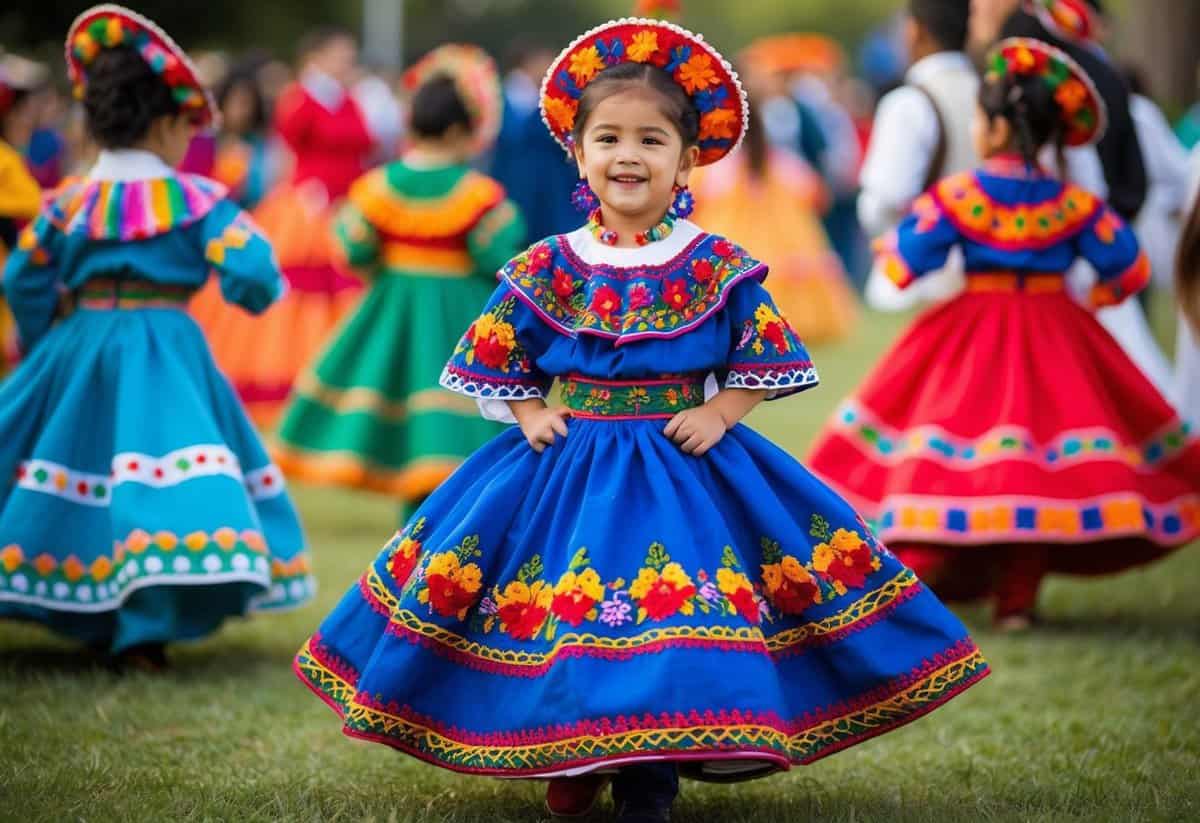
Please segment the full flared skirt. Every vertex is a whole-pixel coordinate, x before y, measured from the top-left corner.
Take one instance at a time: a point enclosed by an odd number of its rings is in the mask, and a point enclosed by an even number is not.
[[[1200,446],[1192,426],[1181,419],[1095,319],[1065,294],[966,293],[923,315],[883,358],[861,387],[842,406],[814,444],[810,467],[868,518],[881,538],[917,569],[934,553],[962,560],[965,573],[982,549],[1046,553],[1035,565],[1043,571],[1103,575],[1148,562],[1200,536]]]
[[[736,427],[703,459],[684,455],[662,432],[664,420],[575,421],[567,436],[538,456],[514,427],[485,446],[436,491],[386,547],[296,656],[298,676],[341,716],[346,735],[380,742],[454,771],[514,777],[574,774],[635,761],[663,759],[685,762],[697,777],[740,780],[817,759],[914,720],[983,678],[988,668],[964,628],[871,534],[849,506],[781,450],[743,426]]]
[[[359,307],[315,365],[302,374],[279,429],[273,455],[286,474],[310,482],[367,489],[397,496],[410,503],[422,499],[439,486],[464,460],[501,431],[499,425],[481,418],[475,401],[442,388],[437,380],[457,341],[487,299],[494,284],[479,278],[448,278],[386,273],[377,278]]]
[[[137,644],[197,638],[214,631],[225,618],[253,610],[292,607],[312,597],[313,585],[299,521],[275,467],[224,377],[217,371],[198,327],[184,312],[173,309],[80,310],[53,328],[0,388],[0,470],[13,480],[0,493],[0,617],[33,620],[76,639],[117,651]]]

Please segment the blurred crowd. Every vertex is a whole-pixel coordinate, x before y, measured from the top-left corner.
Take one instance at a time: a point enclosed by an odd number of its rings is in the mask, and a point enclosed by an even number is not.
[[[866,178],[862,175],[878,103],[889,91],[912,81],[912,65],[919,62],[906,14],[899,13],[865,37],[854,55],[824,34],[797,33],[762,37],[739,52],[736,61],[754,102],[761,130],[750,142],[751,166],[802,172],[775,176],[790,180],[788,218],[819,221],[819,232],[804,232],[803,250],[761,249],[760,256],[803,254],[810,260],[831,248],[842,278],[862,293],[872,264],[868,240],[885,228],[886,220],[874,226],[870,193],[860,202]],[[329,100],[343,93],[355,101],[372,139],[365,168],[399,156],[405,144],[407,90],[399,73],[364,66],[353,34],[339,29],[320,28],[301,40],[291,61],[262,50],[239,53],[212,51],[197,55],[198,66],[216,96],[223,120],[217,130],[198,135],[184,163],[185,170],[211,176],[229,187],[243,206],[253,208],[273,187],[291,177],[296,165],[295,146],[281,138],[278,103],[293,83]],[[569,191],[579,177],[543,128],[538,109],[538,88],[555,52],[548,44],[518,38],[498,58],[504,73],[505,112],[499,141],[475,163],[501,181],[524,215],[530,241],[577,227],[580,219],[570,205]],[[0,138],[21,154],[30,172],[45,191],[87,170],[95,156],[79,106],[70,99],[61,70],[0,50]],[[1167,277],[1187,195],[1188,153],[1200,140],[1200,102],[1171,125],[1135,65],[1122,69],[1132,91],[1131,112],[1147,163],[1149,189],[1138,226],[1160,277]],[[750,195],[761,200],[765,193],[752,187]],[[887,308],[887,298],[873,301]]]

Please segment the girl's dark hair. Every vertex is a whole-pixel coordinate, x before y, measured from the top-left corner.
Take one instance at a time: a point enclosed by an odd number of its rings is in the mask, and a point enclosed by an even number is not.
[[[121,148],[133,145],[145,137],[152,123],[160,117],[178,114],[180,109],[166,83],[150,67],[140,55],[129,46],[119,46],[99,52],[89,68],[87,86],[83,101],[89,134],[104,148]]]
[[[419,136],[430,138],[440,137],[457,124],[467,129],[471,129],[473,125],[471,117],[463,101],[458,93],[454,79],[448,75],[437,75],[426,82],[418,89],[412,100],[410,119],[411,128]]]
[[[1059,169],[1066,169],[1062,161],[1065,133],[1062,111],[1053,91],[1043,78],[1035,76],[1008,76],[1003,77],[989,76],[982,84],[979,95],[979,104],[990,120],[1003,116],[1011,125],[1019,152],[1028,164],[1037,165],[1038,153],[1044,145],[1052,145],[1058,155]]]
[[[1200,198],[1197,199],[1192,208],[1179,242],[1176,259],[1175,273],[1177,294],[1182,312],[1197,336],[1200,336]]]
[[[224,110],[227,99],[238,87],[248,88],[252,98],[252,111],[249,127],[251,134],[265,131],[268,125],[267,105],[255,72],[255,67],[238,65],[230,71],[215,90],[215,98],[219,110]]]
[[[638,88],[648,88],[658,93],[660,111],[676,128],[685,147],[697,145],[699,136],[699,113],[685,91],[662,69],[648,63],[622,63],[607,68],[598,74],[584,90],[580,98],[572,133],[576,143],[580,142],[590,115],[601,102],[619,93]]]

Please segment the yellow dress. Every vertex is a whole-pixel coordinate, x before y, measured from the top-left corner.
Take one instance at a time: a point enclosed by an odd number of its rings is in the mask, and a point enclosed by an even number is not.
[[[41,191],[39,185],[29,172],[21,155],[4,141],[0,140],[0,221],[25,222],[37,216],[41,203]],[[0,297],[0,375],[5,374],[17,360],[17,343],[15,326],[5,301]],[[0,272],[9,253],[4,240],[0,238]]]
[[[794,329],[808,345],[844,339],[852,330],[858,315],[857,301],[840,261],[832,249],[819,219],[818,210],[826,194],[820,178],[797,156],[783,149],[770,149],[766,174],[760,178],[751,170],[745,149],[694,174],[690,185],[697,201],[692,220],[708,231],[734,238],[752,254],[771,267],[765,285]]]

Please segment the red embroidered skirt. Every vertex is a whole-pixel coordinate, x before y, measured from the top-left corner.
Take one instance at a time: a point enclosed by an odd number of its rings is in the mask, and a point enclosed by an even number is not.
[[[848,499],[904,561],[921,565],[938,546],[965,561],[984,547],[1037,546],[1047,554],[1042,570],[1084,574],[1109,573],[1152,560],[1200,537],[1200,448],[1193,427],[1183,422],[1095,319],[1058,288],[1014,288],[984,277],[957,298],[923,315],[882,359],[856,393],[841,406],[816,442],[808,465]]]

